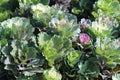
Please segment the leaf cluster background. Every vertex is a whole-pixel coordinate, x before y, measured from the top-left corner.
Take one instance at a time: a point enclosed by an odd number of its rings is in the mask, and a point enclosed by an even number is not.
[[[0,80],[119,80],[120,78],[120,47],[120,1],[118,0],[0,0]]]

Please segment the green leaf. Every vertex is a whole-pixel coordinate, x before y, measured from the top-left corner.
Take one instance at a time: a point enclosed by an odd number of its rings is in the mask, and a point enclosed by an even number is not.
[[[63,38],[62,40],[61,36],[59,36],[55,35],[52,39],[52,40],[54,44],[54,48],[57,48],[55,49],[60,50],[62,48],[63,44]]]
[[[78,66],[79,68],[79,69],[78,73],[83,74],[84,74],[87,69],[88,64],[87,60],[85,63],[81,62],[80,62]]]
[[[6,45],[7,43],[7,39],[4,39],[4,38],[0,40],[0,47],[2,47]]]
[[[3,47],[2,48],[1,52],[2,50],[2,52],[5,56],[9,56],[12,49],[12,47],[7,44]]]
[[[100,68],[99,68],[97,59],[94,57],[93,57],[89,58],[89,59],[85,61],[81,60],[78,65],[79,69],[78,73],[83,75],[84,77],[88,78],[94,77],[98,77],[98,76],[100,72]],[[94,66],[93,67],[93,65],[94,65]],[[92,77],[90,77],[90,76],[91,76]]]
[[[43,33],[38,34],[38,43],[41,47],[42,46],[47,43],[45,42],[49,40],[50,40],[51,37],[46,33],[45,32],[41,32]]]
[[[29,5],[30,3],[37,4],[39,3],[39,0],[17,0],[20,2],[18,3],[23,3]]]
[[[12,18],[2,22],[1,24],[2,30],[0,30],[4,32],[4,35],[5,37],[13,39],[13,38],[16,39],[22,40],[21,39],[25,40],[23,39],[28,40],[33,34],[34,29],[30,23],[31,22],[27,19],[25,18],[16,17]],[[6,31],[7,30],[9,31]]]
[[[76,16],[68,13],[69,14],[65,14],[67,15],[60,20],[58,17],[54,17],[51,21],[49,27],[56,29],[60,35],[65,37],[70,38],[74,36],[75,36],[80,33],[80,27],[79,26],[81,25],[77,24],[77,20]],[[63,12],[63,14],[64,14],[64,13]]]
[[[31,76],[27,77],[22,75],[18,77],[17,80],[40,80],[39,77],[34,75],[35,76]]]
[[[1,0],[0,3],[1,6],[3,3],[10,1],[8,0]]]
[[[77,64],[75,63],[78,63],[81,55],[81,53],[82,52],[73,50],[69,52],[68,51],[67,57],[67,61],[69,65],[69,66],[73,67]]]
[[[60,58],[60,54],[56,52],[58,51],[54,48],[53,47],[54,45],[51,39],[50,41],[45,44],[44,47],[43,54],[46,58],[48,61],[50,66],[52,66],[54,64],[55,58],[56,60],[59,56]]]
[[[51,37],[45,33],[40,33],[38,38],[39,48],[42,48],[43,53],[43,57],[44,55],[47,61],[48,60],[49,65],[52,66],[53,65],[55,60],[60,57],[64,55],[66,53],[68,53],[66,52],[72,48],[72,43],[69,39],[56,35],[55,35],[52,37]]]
[[[44,79],[42,80],[61,80],[62,79],[62,75],[58,72],[57,71],[53,66],[51,69],[44,71],[43,76],[44,74]]]
[[[51,0],[40,0],[40,4],[41,3],[45,5],[48,5],[50,1]]]
[[[112,75],[112,80],[120,80],[120,74],[119,73],[115,73],[117,74]]]
[[[41,3],[45,5],[48,5],[50,1],[51,0],[19,0],[17,1],[21,2],[25,4],[29,4],[28,5],[32,3],[32,4],[36,4]]]
[[[78,31],[79,27],[79,25],[78,24],[74,24],[72,21],[67,24],[63,25],[60,26],[61,29],[60,30],[62,36],[65,36],[69,38],[74,36],[76,32],[77,30]],[[79,32],[77,32],[77,35],[80,31],[80,29]],[[73,24],[72,25],[72,23],[73,23]]]
[[[96,11],[98,15],[101,14],[100,16],[103,17],[107,16],[111,18],[113,18],[113,17],[117,19],[117,16],[120,16],[120,14],[117,12],[120,12],[120,5],[118,0],[113,0],[115,1],[109,0],[100,0],[96,2],[95,5],[95,11]],[[119,19],[118,18],[118,20],[119,20]]]
[[[72,13],[76,14],[80,14],[81,10],[74,8],[72,9]]]
[[[109,67],[114,68],[116,68],[114,67],[118,64],[120,64],[119,60],[120,61],[119,57],[120,57],[119,51],[120,53],[119,45],[117,44],[118,40],[105,37],[106,38],[97,38],[96,41],[96,46],[95,44],[96,48],[96,53],[99,54],[99,58],[100,60],[104,60],[107,64]]]
[[[70,21],[78,22],[77,21],[77,17],[75,15],[68,13],[67,13],[65,17]]]
[[[41,27],[46,27],[50,24],[49,23],[51,20],[52,15],[51,14],[51,7],[47,5],[44,5],[40,3],[36,5],[32,5],[31,8],[33,15],[33,19],[37,20],[38,25]],[[44,1],[46,0],[41,0]]]
[[[8,10],[2,11],[0,9],[0,22],[1,22],[9,18],[10,18],[10,15],[11,17],[13,13],[12,12]]]

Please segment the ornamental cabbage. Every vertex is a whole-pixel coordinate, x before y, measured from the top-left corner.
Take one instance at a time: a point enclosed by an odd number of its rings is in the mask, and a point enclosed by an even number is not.
[[[22,40],[20,39],[25,40],[26,40],[30,38],[33,34],[34,29],[30,23],[30,21],[28,19],[24,18],[15,17],[10,19],[9,19],[2,22],[1,25],[0,29],[0,33],[2,33],[2,35],[1,36],[5,38],[12,39],[17,39]]]

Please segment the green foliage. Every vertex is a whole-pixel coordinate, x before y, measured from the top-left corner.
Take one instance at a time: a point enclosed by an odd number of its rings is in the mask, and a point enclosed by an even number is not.
[[[46,5],[47,6],[49,4],[50,1],[49,0],[18,0],[19,1],[19,8],[16,9],[15,11],[15,14],[16,16],[23,16],[31,19],[32,17],[34,9],[33,11],[31,10],[31,6],[34,6],[39,4],[41,4],[41,5]],[[48,17],[44,18],[42,16],[45,16],[46,14],[41,14],[41,15],[39,14],[39,16],[41,16],[41,19],[43,19],[44,20],[43,23],[40,23],[40,25],[43,25],[46,24],[47,22],[44,22],[49,20]],[[36,18],[35,14],[34,14],[34,19],[36,19],[36,20],[41,20],[39,19],[38,14]],[[42,8],[43,6],[41,6]],[[40,9],[40,6],[39,6]],[[35,22],[35,21],[33,20]],[[35,8],[35,7],[34,7]],[[47,15],[48,16],[48,15]],[[50,17],[50,16],[49,17]],[[47,19],[46,19],[47,18]],[[47,19],[48,19],[48,20]],[[42,21],[41,21],[42,22]]]
[[[1,0],[0,3],[1,6],[3,3],[10,1],[8,0]]]
[[[21,76],[16,79],[19,80],[38,80],[40,79],[36,76],[26,77],[21,75]]]
[[[78,36],[78,35],[80,32],[79,24],[77,24],[77,20],[75,16],[71,14],[66,15],[63,19],[59,20],[58,18],[53,18],[50,23],[49,27],[57,29],[58,33],[62,36],[68,37],[69,38],[74,36]]]
[[[0,80],[7,76],[7,79],[14,80],[40,80],[38,79],[45,80],[111,80],[111,79],[115,80],[119,80],[120,62],[120,41],[119,37],[120,25],[120,5],[118,0],[0,0]],[[88,39],[89,44],[82,44],[82,41],[87,41]],[[94,5],[94,12],[93,9],[93,3]],[[90,19],[84,19],[88,17]],[[94,21],[94,17],[96,18]]]
[[[94,6],[95,10],[94,14],[98,13],[96,14],[99,16],[107,16],[111,18],[113,18],[113,17],[119,20],[120,20],[120,16],[119,18],[120,14],[119,11],[120,13],[120,5],[118,0],[113,0],[115,1],[111,0],[98,0]]]
[[[20,4],[21,3],[28,5],[32,3],[32,4],[36,4],[41,3],[45,5],[48,5],[50,1],[51,0],[18,0]]]
[[[93,20],[94,18],[91,13],[93,9],[93,5],[96,0],[71,0],[70,6],[71,10],[71,12],[76,15],[77,15],[77,16],[79,20],[84,17],[85,18],[89,18]]]
[[[17,0],[2,0],[0,2],[0,22],[1,22],[13,16],[13,11],[14,11],[16,7],[18,7],[18,5],[16,4],[18,4]],[[14,1],[14,3],[12,2]]]
[[[14,17],[16,18],[9,19],[1,23],[1,27],[0,28],[2,30],[0,30],[3,35],[2,36],[1,34],[2,38],[6,38],[10,39],[10,38],[14,39],[25,40],[29,39],[33,34],[34,29],[30,23],[30,22],[28,19],[24,18]]]
[[[48,26],[47,27],[52,25],[49,25],[49,24],[51,21],[54,25],[57,21],[54,21],[54,17],[55,19],[56,20],[56,18],[60,20],[64,18],[65,18],[69,21],[72,21],[76,23],[77,21],[77,20],[76,16],[72,15],[73,14],[63,12],[59,7],[55,6],[49,7],[51,6],[44,5],[40,3],[36,5],[32,5],[31,8],[33,16],[33,19],[37,20],[37,22],[38,22],[40,27],[44,27]]]
[[[4,62],[5,66],[5,69],[10,70],[16,75],[17,74],[19,74],[19,71],[22,71],[23,74],[28,76],[31,75],[35,74],[35,72],[40,72],[42,71],[40,67],[41,65],[42,67],[43,61],[42,56],[40,57],[37,55],[40,54],[38,51],[36,47],[37,47],[35,38],[33,34],[34,29],[30,23],[28,19],[24,18],[14,17],[16,18],[9,19],[1,23],[0,32],[2,35],[0,37],[2,40],[0,40],[2,48],[1,49],[1,53],[6,57]]]
[[[39,3],[39,0],[18,0],[20,4],[21,3],[24,3],[22,4],[29,5],[31,3],[35,4]]]
[[[95,36],[97,36],[97,37],[101,37],[101,38],[108,37],[112,38],[113,36],[112,36],[112,29],[113,29],[113,26],[115,26],[113,25],[114,23],[111,22],[110,23],[105,22],[104,20],[102,20],[101,16],[100,18],[98,18],[98,20],[92,22],[92,25],[90,27],[87,28],[93,32]],[[112,24],[111,23],[112,23]]]
[[[37,20],[39,22],[40,26],[44,27],[48,26],[49,21],[50,23],[51,18],[51,14],[50,13],[51,7],[47,6],[48,5],[44,5],[40,3],[36,5],[32,5],[31,8],[33,15],[33,19]]]
[[[80,61],[78,65],[79,69],[78,73],[82,75],[87,79],[85,80],[90,79],[97,78],[100,72],[100,69],[99,68],[97,59],[93,57],[90,58],[86,61]],[[93,65],[94,65],[94,66],[93,67]]]
[[[11,18],[9,17],[13,14],[12,13],[11,11],[2,11],[4,12],[0,11],[0,22],[1,22],[9,18]]]
[[[111,39],[106,37],[107,38],[97,38],[96,43],[95,47],[96,45],[96,53],[101,54],[97,57],[101,57],[99,58],[103,60],[108,64],[109,67],[114,68],[115,68],[117,64],[120,64],[119,61],[120,61],[119,58],[120,54],[119,56],[120,51],[118,43],[118,40],[115,39]]]
[[[77,14],[81,14],[79,13],[82,12],[86,10],[86,11],[91,9],[92,5],[91,7],[92,4],[92,1],[88,0],[72,0],[71,2],[71,6],[73,10],[72,9],[73,13]]]
[[[14,11],[16,8],[17,6],[18,8],[19,4],[17,0],[1,0],[0,3],[0,8],[2,8],[6,10]]]
[[[57,71],[53,66],[51,69],[44,71],[43,75],[44,73],[44,79],[42,80],[61,80],[62,78],[61,74],[58,72]]]
[[[75,67],[75,65],[79,62],[81,54],[81,53],[82,52],[73,50],[69,52],[68,51],[67,58],[67,62],[70,67]]]
[[[40,0],[40,4],[41,3],[45,5],[48,5],[50,1],[51,0]]]
[[[112,80],[119,80],[120,78],[120,74],[118,73],[119,74],[115,74],[112,76]]]
[[[7,39],[1,39],[0,42],[0,63],[4,63],[4,58],[5,58],[2,53],[1,50],[2,52],[2,47],[6,45],[4,44],[7,44]]]
[[[72,44],[71,41],[66,38],[59,36],[56,35],[50,38],[50,36],[48,36],[48,35],[44,33],[40,33],[38,39],[39,47],[42,48],[43,52],[43,54],[48,61],[50,66],[53,66],[55,60],[60,57],[67,53],[67,51],[71,49],[72,48]]]

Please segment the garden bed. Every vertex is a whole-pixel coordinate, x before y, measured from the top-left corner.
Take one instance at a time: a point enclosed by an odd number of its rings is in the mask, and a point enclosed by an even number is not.
[[[1,0],[0,3],[0,80],[120,80],[120,0]]]

